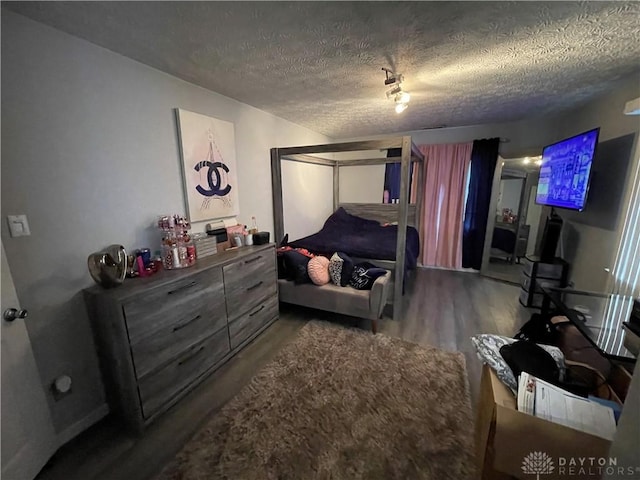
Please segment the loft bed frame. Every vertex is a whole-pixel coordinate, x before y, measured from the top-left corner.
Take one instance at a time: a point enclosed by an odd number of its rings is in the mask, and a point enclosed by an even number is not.
[[[393,309],[393,320],[400,320],[402,305],[403,280],[405,275],[406,230],[408,225],[414,226],[421,237],[422,216],[419,211],[422,204],[423,188],[417,188],[416,204],[409,204],[409,188],[411,180],[411,162],[417,164],[418,185],[423,185],[425,170],[424,156],[412,142],[410,135],[385,139],[328,144],[301,146],[271,149],[272,191],[276,242],[284,237],[284,220],[281,164],[283,160],[327,166],[333,168],[333,207],[334,211],[341,207],[351,214],[366,218],[383,222],[398,222],[398,230],[395,261],[372,260],[381,266],[394,270]],[[400,203],[391,204],[377,203],[339,203],[339,182],[340,168],[347,168],[371,165],[383,165],[389,163],[401,163]],[[335,160],[314,156],[320,154],[395,149],[401,148],[401,155],[397,157]]]

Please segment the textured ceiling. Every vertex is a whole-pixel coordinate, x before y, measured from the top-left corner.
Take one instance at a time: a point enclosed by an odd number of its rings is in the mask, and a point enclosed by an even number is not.
[[[509,121],[565,110],[610,90],[612,83],[624,76],[640,73],[640,2],[132,2],[2,2],[12,10],[206,88],[254,106],[334,138],[389,133],[441,126],[456,126]],[[402,115],[395,114],[392,101],[386,99],[383,66],[405,74],[404,88],[413,94],[410,106]]]

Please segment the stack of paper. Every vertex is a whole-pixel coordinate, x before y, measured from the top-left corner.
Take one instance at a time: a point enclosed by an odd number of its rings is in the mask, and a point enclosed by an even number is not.
[[[616,429],[616,425],[613,410],[609,407],[573,394],[522,371],[519,379],[517,405],[519,411],[576,429],[605,439],[612,440]]]

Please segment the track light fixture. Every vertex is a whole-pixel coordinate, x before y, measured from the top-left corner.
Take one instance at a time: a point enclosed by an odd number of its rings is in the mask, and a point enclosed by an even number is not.
[[[387,99],[393,99],[396,105],[395,108],[396,113],[402,113],[408,106],[410,99],[410,94],[402,90],[401,84],[404,79],[403,74],[398,74],[384,67],[381,69],[386,72],[385,86],[392,86],[386,93]]]
[[[402,74],[397,74],[390,70],[382,66],[382,70],[385,71],[386,75],[385,84],[386,86],[396,84],[401,84],[404,79]]]

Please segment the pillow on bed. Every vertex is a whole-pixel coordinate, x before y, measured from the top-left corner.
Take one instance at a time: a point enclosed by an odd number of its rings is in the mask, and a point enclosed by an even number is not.
[[[307,268],[310,258],[296,251],[292,250],[283,253],[284,262],[286,269],[288,279],[293,281],[298,284],[303,283],[312,283],[307,271]]]
[[[352,287],[359,290],[371,290],[372,287],[376,279],[386,274],[387,270],[379,268],[372,264],[367,262],[363,262],[355,265],[353,271],[349,284]]]
[[[352,259],[349,256],[342,252],[336,252],[331,258],[329,266],[329,271],[332,282],[336,285],[342,286],[344,287],[348,285],[353,271],[354,263]]]
[[[307,267],[308,275],[313,283],[317,285],[324,285],[330,282],[331,280],[329,272],[329,268],[330,260],[323,256],[317,256],[309,260]]]

